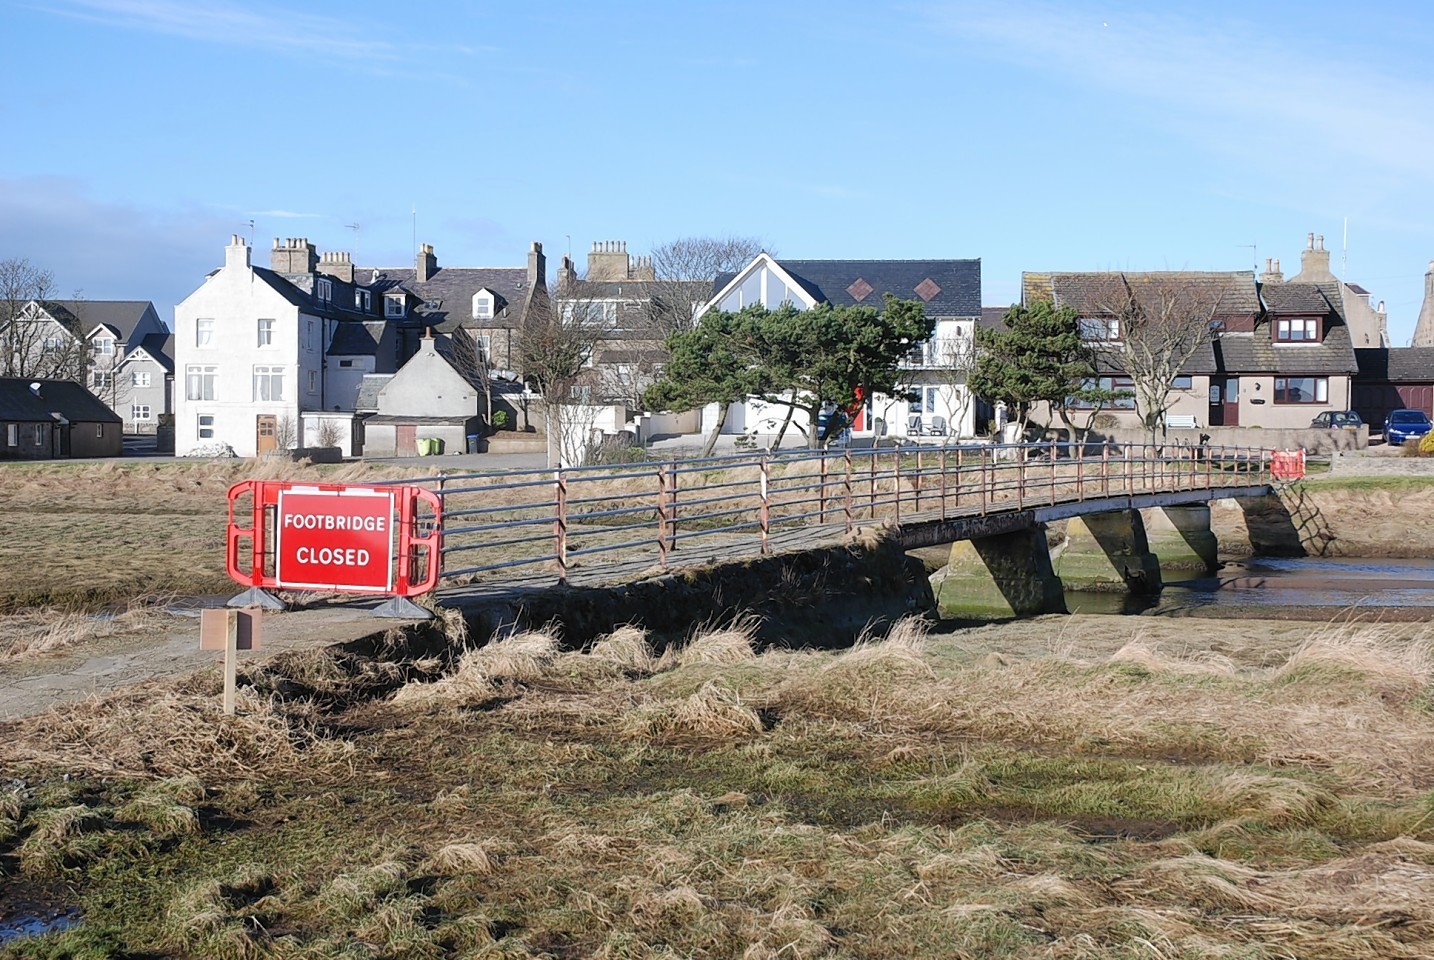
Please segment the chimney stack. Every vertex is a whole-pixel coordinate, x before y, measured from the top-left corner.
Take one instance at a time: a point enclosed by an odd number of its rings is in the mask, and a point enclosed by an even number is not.
[[[546,286],[546,262],[541,242],[533,241],[528,256],[528,266],[527,277],[530,291],[534,291]]]
[[[416,281],[425,283],[437,273],[437,262],[433,245],[425,243],[421,245],[416,258]]]
[[[1312,232],[1307,235],[1307,249],[1301,252],[1301,270],[1292,282],[1333,284],[1336,279],[1330,271],[1330,252],[1323,247],[1323,237]]]
[[[1410,346],[1423,347],[1434,346],[1434,260],[1431,260],[1424,279],[1424,297],[1418,317],[1414,334]]]
[[[280,238],[274,238],[274,245],[271,251],[271,269],[280,274],[311,274],[316,271],[318,260],[316,248],[305,238],[288,238],[281,244]]]
[[[348,283],[352,283],[354,279],[354,270],[350,254],[346,252],[335,251],[321,254],[318,272],[335,278]]]
[[[1267,258],[1266,268],[1264,273],[1261,277],[1261,282],[1268,285],[1283,283],[1284,279],[1280,267],[1278,259],[1271,259]]]
[[[251,266],[250,249],[243,238],[237,235],[232,235],[225,252],[225,269],[232,268],[249,270]]]
[[[594,243],[588,257],[587,279],[591,281],[619,281],[632,279],[630,263],[625,241],[600,241]]]

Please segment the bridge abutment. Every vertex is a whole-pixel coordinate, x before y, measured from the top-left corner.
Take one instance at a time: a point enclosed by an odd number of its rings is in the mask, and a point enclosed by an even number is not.
[[[1158,556],[1160,570],[1170,572],[1214,572],[1218,567],[1218,542],[1211,526],[1211,510],[1208,503],[1153,508],[1148,511],[1147,534],[1150,549]]]
[[[949,564],[932,579],[941,617],[1005,617],[1067,612],[1061,584],[1052,567],[1043,525],[1012,532],[952,542]]]
[[[1060,580],[1067,589],[1093,591],[1124,591],[1139,595],[1159,593],[1162,584],[1160,559],[1151,551],[1141,513],[1136,510],[1121,510],[1073,517],[1069,520],[1067,530],[1068,541],[1054,565]]]

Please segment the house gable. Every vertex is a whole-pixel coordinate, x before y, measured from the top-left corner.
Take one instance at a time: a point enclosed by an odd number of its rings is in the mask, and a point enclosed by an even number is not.
[[[800,310],[812,309],[819,301],[769,255],[762,253],[728,281],[712,298],[702,312],[712,309],[734,312],[756,304],[775,309],[788,302]]]
[[[928,316],[977,318],[980,314],[980,260],[775,260],[763,253],[737,275],[719,275],[714,284],[717,291],[704,309],[736,310],[756,302],[773,309],[786,300],[803,310],[822,302],[842,306],[860,305],[881,308],[885,294],[922,303]]]
[[[376,401],[379,416],[416,417],[471,417],[476,415],[478,407],[478,389],[436,348],[433,337],[426,337],[421,341],[419,350],[379,389]]]

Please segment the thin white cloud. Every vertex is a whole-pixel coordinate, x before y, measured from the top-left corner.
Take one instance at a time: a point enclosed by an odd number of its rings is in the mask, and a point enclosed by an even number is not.
[[[162,33],[202,41],[261,48],[283,53],[313,55],[346,60],[385,61],[400,60],[400,52],[392,43],[362,35],[348,20],[282,9],[269,12],[255,6],[242,6],[229,2],[181,0],[51,0],[40,7],[62,15],[112,26]]]
[[[1328,178],[1340,175],[1339,162],[1345,160],[1373,170],[1427,181],[1432,171],[1426,158],[1434,147],[1434,121],[1426,107],[1434,97],[1434,84],[1393,74],[1317,24],[1290,23],[1287,29],[1272,29],[1269,22],[1151,12],[1147,8],[1102,6],[1099,13],[1065,4],[1009,2],[934,6],[925,9],[934,24],[943,32],[977,43],[985,53],[1034,71],[1051,72],[1091,88],[1169,111],[1162,122],[1210,151],[1244,158],[1252,164],[1277,164],[1292,176],[1304,167]],[[1118,146],[1122,137],[1139,136],[1138,130],[1093,130],[1089,147]]]
[[[279,209],[272,210],[254,211],[248,214],[250,217],[264,217],[284,219],[314,219],[322,217],[323,214],[298,212]]]

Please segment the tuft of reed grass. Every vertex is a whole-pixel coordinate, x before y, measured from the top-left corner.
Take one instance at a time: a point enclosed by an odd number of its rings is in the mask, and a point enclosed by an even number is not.
[[[1330,624],[1296,650],[1275,674],[1274,679],[1286,683],[1338,683],[1352,675],[1364,679],[1387,701],[1409,703],[1426,689],[1434,678],[1434,636],[1427,630],[1412,638],[1403,638],[1387,625],[1355,624]]]
[[[437,850],[425,863],[423,871],[446,877],[469,875],[488,875],[492,873],[495,865],[493,857],[489,854],[488,847],[492,841],[488,841],[486,846],[484,842],[457,842],[447,844]]]
[[[1109,657],[1109,663],[1135,666],[1151,674],[1227,677],[1234,677],[1237,671],[1234,662],[1228,657],[1219,654],[1204,652],[1186,656],[1177,656],[1166,654],[1156,645],[1137,637],[1123,646]]]
[[[649,735],[663,733],[684,733],[714,738],[760,735],[764,728],[760,715],[730,688],[713,681],[707,681],[698,691],[675,703],[663,702],[642,707],[629,716],[627,726],[630,731]]]
[[[649,674],[655,669],[656,661],[646,630],[634,625],[624,625],[594,642],[586,653],[592,659],[640,674]]]
[[[757,632],[762,622],[760,617],[751,613],[738,614],[727,626],[707,626],[697,629],[685,645],[666,649],[658,662],[657,669],[662,670],[697,664],[731,665],[754,659]]]
[[[526,682],[543,678],[560,651],[560,637],[555,627],[517,633],[464,653],[453,673],[435,682],[410,682],[396,692],[393,699],[394,704],[424,708],[439,705],[457,705],[484,701],[492,696],[495,682],[505,679]]]

